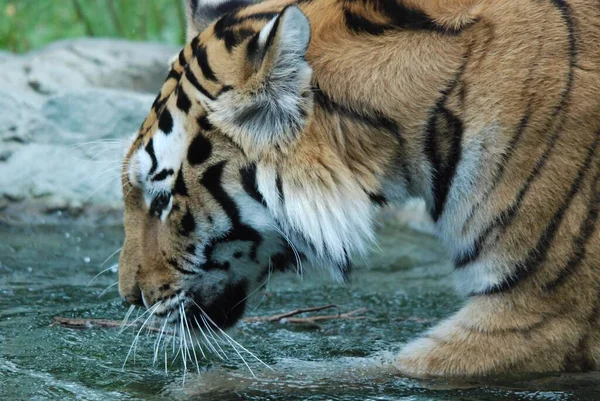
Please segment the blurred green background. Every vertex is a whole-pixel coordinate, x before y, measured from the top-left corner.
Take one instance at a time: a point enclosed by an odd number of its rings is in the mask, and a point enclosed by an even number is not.
[[[182,0],[0,0],[0,49],[20,53],[41,47],[50,42],[61,39],[80,37],[110,37],[178,44],[183,44],[185,36],[185,12]]]

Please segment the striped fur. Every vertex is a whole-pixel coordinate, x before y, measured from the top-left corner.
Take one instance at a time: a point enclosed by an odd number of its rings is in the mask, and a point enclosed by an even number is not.
[[[329,266],[336,277],[346,276],[350,254],[364,253],[372,240],[372,216],[379,206],[423,197],[436,224],[436,232],[455,262],[456,287],[467,299],[459,312],[403,348],[394,365],[409,376],[464,376],[594,369],[600,365],[600,270],[600,231],[598,220],[600,201],[600,49],[600,8],[594,0],[428,0],[268,0],[258,4],[226,0],[189,0],[189,42],[181,52],[125,160],[126,243],[121,256],[120,291],[131,303],[143,298],[151,304],[184,289],[208,306],[215,306],[232,287],[242,296],[261,283],[269,260],[277,260],[283,269],[296,260],[287,240],[307,263]],[[234,314],[224,325],[232,325],[242,312]]]

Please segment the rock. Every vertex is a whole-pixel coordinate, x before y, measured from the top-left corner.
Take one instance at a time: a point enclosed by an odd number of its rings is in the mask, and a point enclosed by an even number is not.
[[[175,47],[159,44],[103,39],[77,39],[57,42],[43,49],[18,57],[0,57],[0,81],[3,89],[11,92],[26,93],[38,102],[42,102],[45,96],[61,93],[70,90],[89,87],[100,88],[109,88],[147,93],[156,93],[161,86],[168,72],[168,60],[179,50]]]
[[[102,89],[89,89],[85,90],[76,90],[63,94],[49,97],[47,101],[41,106],[41,113],[50,125],[57,127],[60,132],[75,134],[65,136],[66,143],[73,144],[80,140],[122,139],[128,138],[137,130],[149,111],[154,99],[154,95],[143,95],[130,92]],[[49,138],[43,142],[59,143]]]
[[[23,211],[41,214],[62,211],[73,216],[95,208],[104,212],[122,208],[120,185],[120,163],[129,141],[147,114],[154,99],[168,72],[168,60],[179,50],[175,47],[158,44],[101,39],[80,39],[57,42],[41,50],[22,55],[0,52],[0,212],[0,219],[10,217],[10,221],[27,219]]]

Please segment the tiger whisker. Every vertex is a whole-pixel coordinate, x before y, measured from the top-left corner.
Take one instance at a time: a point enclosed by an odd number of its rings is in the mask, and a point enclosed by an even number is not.
[[[224,359],[210,341],[204,332],[204,331],[195,316],[194,315],[194,319],[198,328],[200,332],[204,338],[207,345],[211,350],[214,354],[216,354],[219,358],[223,360]]]
[[[272,228],[276,230],[286,241],[290,246],[291,247],[295,257],[297,267],[297,271],[300,276],[304,275],[303,274],[303,268],[302,264],[301,259],[297,250],[297,249],[288,236],[278,227],[274,224],[269,224]]]
[[[265,291],[262,296],[261,299],[253,309],[252,312],[256,311],[258,308],[262,303],[266,297],[266,293],[268,290],[270,282],[270,278],[272,273],[272,263],[271,258],[269,258],[269,262],[267,274],[267,278],[265,287]]]
[[[126,313],[126,314],[121,323],[121,331],[123,330],[123,326],[127,324],[127,320],[128,320],[130,316],[136,308],[136,306],[135,305],[131,305]]]
[[[90,194],[83,200],[83,203],[87,202],[91,197],[99,191],[106,188],[108,185],[115,181],[118,177],[111,177],[110,179],[104,182],[99,186]]]
[[[110,271],[119,266],[117,265],[119,264],[114,264],[103,270],[94,276],[87,284],[87,286],[88,286],[97,278],[108,271]]]
[[[157,303],[152,307],[148,309],[149,315],[143,323],[139,330],[138,331],[131,345],[127,355],[123,364],[122,368],[123,370],[129,357],[136,344],[141,333],[145,326],[153,315],[156,310],[158,309],[161,304],[160,300],[158,303]]]
[[[118,281],[116,282],[115,282],[110,285],[103,290],[102,290],[98,296],[98,298],[102,297],[109,289],[117,285],[118,285]]]
[[[183,314],[183,318],[182,319],[184,322],[186,327],[190,342],[191,348],[194,358],[195,361],[198,374],[200,373],[199,363],[195,349],[194,343],[189,324],[186,317],[185,316],[183,306],[181,308]],[[201,346],[199,350],[202,350]],[[204,354],[203,350],[202,353]]]
[[[232,307],[231,310],[235,309],[236,307],[245,301],[267,284],[268,278],[266,280],[253,291]]]
[[[103,139],[85,142],[81,142],[71,145],[67,146],[73,148],[86,147],[84,146],[101,143],[99,144],[108,143],[117,143],[124,144],[128,141],[124,140],[118,139],[110,139],[106,138],[108,139]]]
[[[118,266],[118,264],[114,264],[109,267],[108,268],[103,270],[96,275],[88,282],[87,286],[88,286],[98,277],[104,273],[112,269],[116,266]],[[101,268],[116,254],[123,249],[120,247],[108,256],[102,263],[99,267]]]
[[[168,320],[170,316],[171,312],[169,312],[164,320],[164,322],[161,328],[159,336],[156,342],[155,341],[154,352],[153,361],[153,365],[156,363],[158,355],[158,351],[160,347],[162,337],[163,337]]]
[[[194,300],[190,298],[192,302],[196,305],[204,317],[212,326],[218,330],[221,335],[222,335],[244,362],[254,377],[254,374],[246,362],[238,351],[238,347],[270,370],[274,370],[272,368],[259,358],[255,354],[248,350],[232,338],[219,327],[208,315]]]
[[[150,312],[150,309],[146,309],[141,315],[135,317],[137,318],[133,320],[133,321],[125,326],[123,326],[119,332],[120,335],[125,329],[127,329],[128,327],[132,327],[141,319],[147,314]]]
[[[200,316],[204,324],[207,329],[209,334],[219,349],[227,360],[230,358],[228,356],[222,348],[219,343],[219,339],[220,339],[218,336],[210,326],[202,314],[201,316]]]
[[[180,336],[180,349],[182,353],[182,359],[184,366],[183,381],[185,384],[185,376],[187,372],[187,357],[186,353],[187,349],[187,345],[183,323],[183,321],[185,318],[182,312],[182,306],[180,303],[179,307],[179,311],[180,329],[181,327]]]

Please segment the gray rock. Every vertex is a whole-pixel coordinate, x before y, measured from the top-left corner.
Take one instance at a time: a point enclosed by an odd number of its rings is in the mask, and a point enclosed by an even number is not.
[[[143,95],[130,92],[102,89],[90,89],[86,90],[76,90],[50,97],[41,107],[41,114],[49,123],[58,128],[61,132],[73,134],[65,136],[66,142],[71,143],[81,140],[121,139],[130,137],[138,128],[148,113],[154,99],[154,95]],[[59,143],[51,138],[50,143]]]
[[[168,60],[179,50],[175,47],[159,44],[103,39],[78,39],[57,42],[41,50],[19,57],[0,57],[0,80],[3,89],[13,90],[17,92],[26,92],[40,102],[44,96],[60,93],[69,90],[90,87],[110,88],[149,93],[157,92],[168,73]]]
[[[59,210],[90,210],[95,207],[105,210],[121,210],[120,174],[121,160],[129,140],[144,119],[168,71],[168,60],[179,50],[173,46],[117,40],[80,39],[55,43],[41,50],[20,56],[0,52],[0,166],[0,215],[5,216],[26,210],[41,213]]]

